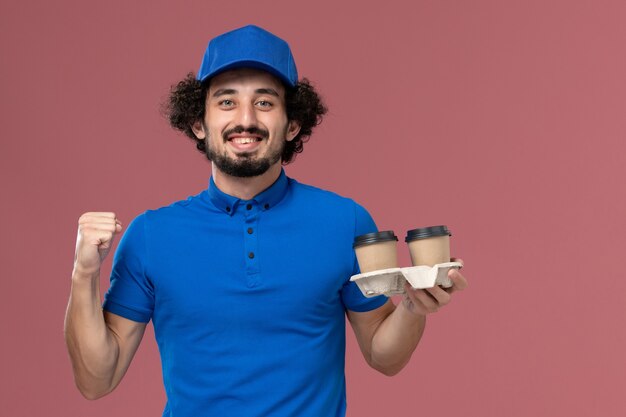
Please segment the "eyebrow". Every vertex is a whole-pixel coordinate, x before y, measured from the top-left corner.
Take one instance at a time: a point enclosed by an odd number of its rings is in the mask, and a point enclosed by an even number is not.
[[[237,93],[237,91],[233,89],[218,89],[218,90],[214,92],[212,96],[215,97],[217,97],[225,95],[232,95]]]
[[[278,93],[273,89],[269,88],[261,88],[254,91],[258,94],[264,94],[280,97]]]
[[[225,89],[219,89],[214,92],[212,96],[213,97],[219,97],[225,95],[233,95],[237,94],[237,90],[228,88],[223,88]],[[277,91],[271,88],[261,88],[255,90],[256,95],[257,94],[264,94],[271,95],[276,97],[280,97],[280,96]]]

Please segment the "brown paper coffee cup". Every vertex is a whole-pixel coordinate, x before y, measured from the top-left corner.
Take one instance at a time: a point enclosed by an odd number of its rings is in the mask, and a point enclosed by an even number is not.
[[[422,265],[433,266],[441,263],[450,262],[450,238],[451,234],[445,225],[434,226],[409,230],[405,239],[408,244],[413,267]]]
[[[373,271],[391,268],[395,268],[398,266],[397,255],[397,242],[398,240],[393,231],[383,231],[357,236],[354,241],[353,245],[361,273],[365,273]]]

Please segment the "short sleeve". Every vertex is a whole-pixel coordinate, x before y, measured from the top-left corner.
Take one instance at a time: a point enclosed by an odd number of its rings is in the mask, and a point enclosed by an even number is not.
[[[154,306],[154,293],[153,286],[146,273],[146,265],[148,261],[148,253],[146,245],[146,218],[145,213],[133,219],[122,237],[115,253],[110,281],[110,287],[104,298],[103,308],[108,311],[134,321],[145,323],[150,321]]]
[[[344,285],[342,289],[342,296],[343,302],[347,309],[356,312],[363,312],[370,311],[379,307],[386,303],[387,297],[383,295],[370,298],[365,297],[355,283],[350,281],[348,276],[348,280]],[[355,210],[355,214],[354,237],[364,234],[378,231],[376,224],[365,208],[354,202]],[[354,250],[352,251],[353,263],[353,268],[352,275],[360,274],[360,271]]]

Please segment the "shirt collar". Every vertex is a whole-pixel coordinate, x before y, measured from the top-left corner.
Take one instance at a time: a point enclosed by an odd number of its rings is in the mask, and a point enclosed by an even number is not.
[[[218,188],[215,183],[212,176],[209,181],[208,194],[210,200],[216,208],[231,216],[234,214],[238,207],[245,206],[254,202],[258,205],[260,210],[264,211],[272,208],[281,201],[286,194],[288,189],[288,179],[283,168],[277,180],[269,187],[250,200],[243,200],[225,193]]]

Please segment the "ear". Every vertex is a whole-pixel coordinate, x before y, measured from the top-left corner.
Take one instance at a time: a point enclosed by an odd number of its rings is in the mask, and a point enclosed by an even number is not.
[[[297,121],[293,120],[291,120],[290,122],[289,120],[286,136],[286,140],[288,141],[292,141],[298,134],[300,132],[301,126]]]
[[[204,125],[201,120],[197,120],[191,127],[192,130],[196,137],[200,140],[202,140],[206,138],[206,132],[204,128]]]

